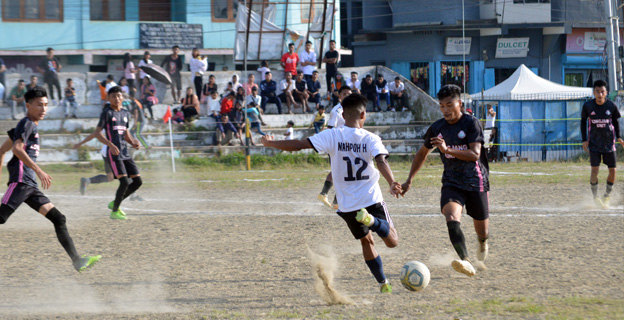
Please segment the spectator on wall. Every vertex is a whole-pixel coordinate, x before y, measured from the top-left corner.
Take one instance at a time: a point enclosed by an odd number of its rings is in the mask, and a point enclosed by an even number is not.
[[[139,70],[135,66],[132,60],[132,57],[130,53],[126,52],[124,55],[123,63],[124,75],[125,80],[126,78],[128,88],[128,92],[131,97],[134,97],[135,89],[137,84],[135,83],[136,77],[136,72]]]
[[[138,67],[139,73],[139,77],[141,80],[145,78],[146,77],[151,77],[143,71],[140,67],[143,66],[145,66],[149,64],[151,64],[154,62],[150,59],[151,57],[151,55],[149,51],[145,51],[143,55],[143,57],[139,62]]]
[[[264,82],[265,78],[265,74],[268,72],[272,72],[271,71],[266,60],[262,60],[261,65],[261,67],[256,70],[259,72],[260,72],[261,78]]]
[[[246,101],[246,105],[248,106],[253,105],[257,105],[255,106],[260,107],[262,102],[262,98],[259,94],[258,96],[258,88],[253,88],[251,94],[247,96]]]
[[[318,82],[318,71],[314,70],[316,71],[313,71],[312,76],[306,83],[308,96],[309,96],[308,101],[311,102],[315,103],[317,108],[320,104],[321,98],[321,94],[320,92],[321,88],[321,84],[319,80]]]
[[[217,91],[212,91],[210,97],[208,97],[207,102],[207,109],[208,115],[214,118],[215,118],[219,115],[221,108],[221,100],[219,96]]]
[[[231,122],[237,130],[237,137],[239,138],[241,145],[245,144],[242,138],[243,136],[243,132],[246,128],[245,117],[243,109],[243,101],[239,100],[235,100],[235,106],[233,110],[228,115]]]
[[[234,103],[235,95],[232,91],[226,95],[226,97],[222,100],[221,104],[221,108],[220,112],[223,116],[223,114],[227,114],[232,111],[234,107]]]
[[[181,80],[181,76],[180,72],[182,69],[182,59],[179,55],[180,47],[176,45],[172,47],[172,54],[166,56],[161,65],[167,71],[171,78],[172,82],[171,86],[172,96],[175,102],[177,101],[179,96],[181,99],[181,86],[182,88]],[[195,92],[200,92],[199,90]]]
[[[277,84],[272,78],[272,73],[269,72],[265,74],[265,80],[261,82],[260,86],[262,99],[261,106],[263,112],[266,112],[266,104],[270,102],[276,104],[278,110],[278,114],[282,114],[281,102],[277,96],[276,92],[277,88]]]
[[[366,75],[365,79],[361,84],[361,94],[365,96],[368,100],[373,102],[373,111],[378,111],[378,104],[376,100],[376,86],[373,82],[373,77],[370,74]]]
[[[386,103],[386,107],[387,111],[395,111],[390,108],[391,104],[389,90],[387,82],[384,78],[383,75],[379,74],[376,83],[375,81],[376,91],[376,99],[375,99],[378,107],[380,108],[381,103],[382,99],[385,99]]]
[[[245,95],[250,95],[251,93],[252,88],[258,88],[258,86],[255,82],[255,76],[254,74],[250,74],[248,75],[248,79],[247,81],[243,86],[245,90]],[[262,79],[264,82],[265,78],[263,73]]]
[[[336,106],[339,102],[339,91],[341,87],[346,86],[347,86],[342,74],[337,72],[334,83],[332,85],[332,106]]]
[[[295,47],[294,43],[289,43],[288,48],[288,52],[283,55],[281,59],[280,65],[281,65],[285,72],[288,72],[292,74],[292,76],[296,76],[297,72],[297,65],[299,64],[300,60],[298,54],[294,52],[295,48]]]
[[[405,109],[407,106],[407,96],[404,84],[397,75],[394,80],[394,81],[388,84],[389,92],[391,96],[391,108],[393,111],[400,108]],[[397,102],[395,102],[398,101],[398,105]]]
[[[280,81],[279,88],[280,93],[278,95],[280,101],[285,102],[288,108],[288,113],[293,115],[292,108],[296,103],[294,102],[293,92],[295,88],[295,83],[292,79],[292,74],[289,72],[285,72],[285,78]]]
[[[254,103],[252,104],[248,104],[245,110],[250,123],[250,132],[256,131],[262,136],[266,135],[261,129],[261,125],[267,125],[263,122],[261,114],[259,111],[259,106]],[[251,144],[254,145],[253,139],[250,139]]]
[[[315,133],[317,134],[324,129],[324,128],[326,124],[326,120],[325,107],[321,105],[320,105],[317,110],[317,111],[314,115],[313,120],[309,127],[310,128],[314,127]]]
[[[206,101],[208,97],[212,96],[213,91],[218,93],[218,85],[216,84],[216,80],[215,76],[211,74],[208,79],[208,83],[204,84],[201,93],[201,101],[204,102]]]
[[[52,105],[57,105],[62,97],[61,92],[60,84],[58,74],[61,71],[62,67],[58,58],[54,54],[54,48],[48,47],[46,51],[46,58],[43,59],[37,67],[37,70],[44,75],[44,81],[48,86],[48,91],[50,95]],[[56,86],[59,101],[55,99],[54,94],[53,87]]]
[[[304,79],[307,81],[312,78],[312,74],[316,69],[317,57],[315,52],[312,48],[312,41],[306,41],[305,50],[301,54],[301,62],[302,70],[304,75]]]
[[[30,78],[30,82],[27,86],[26,84],[26,89],[29,90],[34,88],[38,86],[38,77],[35,75],[31,75]]]
[[[216,121],[217,127],[215,131],[215,145],[224,145],[229,144],[235,134],[236,138],[241,138],[233,124],[229,120],[228,114],[223,114],[218,117],[217,122]]]
[[[65,96],[62,103],[65,109],[65,118],[69,118],[70,116],[73,118],[77,118],[76,111],[79,105],[76,100],[76,93],[75,89],[73,85],[73,80],[69,77],[66,81]]]
[[[244,101],[246,96],[245,93],[245,89],[241,86],[237,88],[235,100],[236,99],[237,100]]]
[[[340,55],[336,48],[336,44],[335,40],[330,40],[329,45],[329,51],[326,52],[323,61],[326,65],[326,85],[329,90],[328,94],[334,93],[334,88],[332,85],[336,80],[336,77],[338,73],[338,68],[337,66],[340,59]],[[337,87],[335,90],[340,90]]]
[[[186,96],[180,100],[181,105],[182,103],[181,109],[184,115],[185,122],[192,122],[199,114],[199,110],[200,108],[198,96],[194,94],[192,87],[188,87],[186,91]]]
[[[295,87],[293,91],[293,95],[294,101],[301,103],[302,107],[302,113],[306,113],[309,108],[308,105],[308,101],[309,95],[307,91],[307,83],[303,79],[303,73],[300,71],[298,71],[295,82]]]
[[[359,80],[358,79],[358,73],[354,71],[352,71],[350,75],[350,79],[346,79],[346,85],[350,87],[352,92],[352,93],[356,93],[360,94],[361,85],[361,81]]]
[[[143,83],[140,90],[141,94],[141,99],[140,101],[144,108],[148,110],[150,114],[150,119],[154,119],[152,107],[155,104],[159,102],[156,96],[156,89],[154,85],[150,82],[150,77],[145,77],[142,79]]]
[[[239,87],[241,87],[243,86],[242,83],[240,83],[238,74],[233,74],[232,79],[232,88],[234,92],[237,92]]]
[[[9,96],[9,101],[11,105],[12,111],[12,119],[17,121],[17,106],[21,106],[25,116],[27,111],[26,104],[24,96],[26,94],[27,90],[24,80],[20,79],[15,87],[10,90]]]
[[[191,73],[191,79],[194,84],[195,88],[195,92],[201,92],[203,81],[203,75],[207,68],[207,59],[200,55],[198,48],[193,48],[192,53],[192,58],[190,61],[189,66]]]

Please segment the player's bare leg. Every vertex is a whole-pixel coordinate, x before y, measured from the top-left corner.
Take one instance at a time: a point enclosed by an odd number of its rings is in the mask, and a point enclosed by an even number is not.
[[[461,229],[461,216],[463,207],[459,203],[453,202],[448,202],[442,209],[442,213],[445,217],[449,234],[450,240],[455,250],[461,259],[452,261],[452,266],[455,270],[469,276],[474,276],[476,272],[469,259],[467,249],[466,250],[465,238]]]
[[[489,218],[484,220],[473,220],[475,230],[478,238],[479,246],[477,253],[477,259],[480,261],[484,261],[487,257],[489,249],[487,241],[489,236]]]
[[[360,239],[362,247],[363,252],[363,256],[368,267],[375,278],[380,285],[380,291],[383,293],[392,293],[392,288],[383,271],[383,264],[381,258],[377,252],[374,246],[374,239],[372,236],[372,232],[368,231],[370,232],[364,237]]]

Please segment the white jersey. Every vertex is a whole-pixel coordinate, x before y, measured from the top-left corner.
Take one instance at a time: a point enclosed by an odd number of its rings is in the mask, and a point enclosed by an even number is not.
[[[343,127],[326,130],[308,138],[315,151],[329,154],[331,159],[331,170],[340,212],[351,212],[383,201],[382,193],[378,183],[380,173],[375,167],[374,160],[377,155],[389,155],[380,137],[364,129],[343,126]]]
[[[340,127],[344,126],[345,122],[343,115],[343,109],[340,103],[338,103],[331,111],[329,115],[329,119],[327,123],[327,126],[334,128]]]
[[[496,115],[497,114],[491,115],[489,113],[486,115],[486,119],[485,128],[487,129],[495,127]]]

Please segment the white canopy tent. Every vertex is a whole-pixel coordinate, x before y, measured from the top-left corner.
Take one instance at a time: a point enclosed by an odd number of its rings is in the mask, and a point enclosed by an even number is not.
[[[473,100],[562,100],[581,99],[593,96],[593,88],[567,86],[555,83],[540,77],[534,73],[522,63],[518,68],[509,78],[496,86],[481,93],[475,93],[471,95]]]

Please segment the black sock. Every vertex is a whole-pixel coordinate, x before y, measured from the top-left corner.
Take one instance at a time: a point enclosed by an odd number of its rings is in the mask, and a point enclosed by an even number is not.
[[[106,175],[99,175],[89,178],[89,182],[93,184],[103,183],[108,182],[108,176]]]
[[[142,180],[140,176],[139,176],[132,178],[132,182],[128,187],[124,196],[123,199],[125,199],[135,192],[135,191],[139,189],[139,188],[142,184]]]
[[[120,183],[116,193],[116,196],[114,202],[113,211],[118,211],[121,203],[124,198],[124,197],[129,185],[129,178],[124,176],[125,177],[121,177],[118,179]]]
[[[53,223],[57,237],[59,241],[67,253],[73,261],[77,261],[80,257],[68,232],[66,225],[66,219],[64,215],[54,207],[49,210],[45,217]]]
[[[594,199],[595,198],[597,197],[597,194],[598,182],[594,183],[591,183],[590,181],[591,189]]]
[[[612,190],[614,183],[607,181],[606,188],[605,197],[608,197]]]
[[[320,194],[323,195],[327,195],[327,194],[333,185],[333,182],[325,180],[324,185]]]
[[[454,248],[458,254],[461,260],[465,260],[468,255],[465,243],[465,239],[460,227],[461,223],[457,221],[448,221],[447,224],[450,239],[452,244]]]

